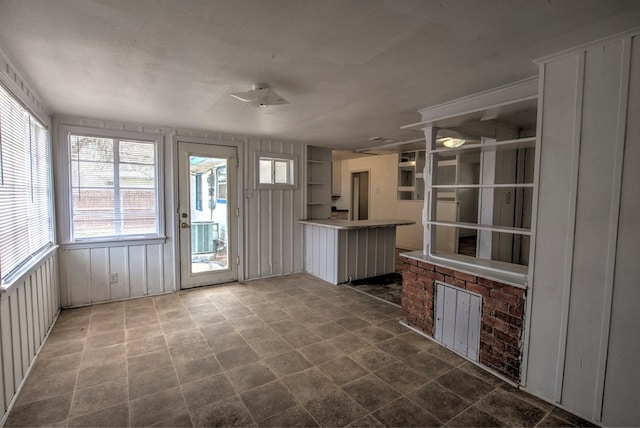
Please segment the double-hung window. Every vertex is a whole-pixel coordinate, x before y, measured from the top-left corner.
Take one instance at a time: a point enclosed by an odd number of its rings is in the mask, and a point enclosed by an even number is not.
[[[158,165],[158,140],[137,139],[135,135],[125,137],[98,135],[87,132],[69,132],[68,137],[69,169],[71,190],[70,201],[71,240],[75,242],[94,239],[113,239],[147,237],[157,237],[161,235],[160,196]]]
[[[52,200],[51,159],[49,131],[17,101],[10,93],[0,86],[0,273],[3,283],[9,282],[14,273],[34,259],[43,251],[53,245],[54,237],[54,218]]]

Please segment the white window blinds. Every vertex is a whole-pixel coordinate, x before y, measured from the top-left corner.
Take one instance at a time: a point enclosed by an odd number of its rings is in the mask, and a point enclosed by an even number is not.
[[[52,244],[53,238],[53,219],[50,148],[48,131],[14,98],[0,85],[0,274],[3,281],[38,253]]]

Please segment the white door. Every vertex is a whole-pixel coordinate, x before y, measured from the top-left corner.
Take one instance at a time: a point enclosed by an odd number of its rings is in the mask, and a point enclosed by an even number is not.
[[[237,195],[237,151],[235,147],[180,142],[178,146],[179,170],[179,217],[181,289],[233,281],[237,279],[238,210]]]

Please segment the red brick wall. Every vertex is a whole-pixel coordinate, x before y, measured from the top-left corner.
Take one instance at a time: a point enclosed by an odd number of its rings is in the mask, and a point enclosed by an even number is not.
[[[432,337],[434,330],[434,305],[435,301],[434,282],[438,281],[483,295],[482,307],[479,362],[511,380],[518,382],[520,378],[521,344],[526,291],[520,288],[412,259],[404,258],[403,270],[402,305],[404,321]]]

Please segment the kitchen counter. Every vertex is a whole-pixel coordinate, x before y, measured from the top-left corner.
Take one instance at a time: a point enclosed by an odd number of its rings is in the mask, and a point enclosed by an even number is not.
[[[306,247],[305,256],[305,271],[328,282],[335,284],[392,273],[395,269],[396,227],[416,223],[408,220],[355,220],[324,219],[320,220],[299,220],[304,227]]]
[[[321,220],[299,220],[299,223],[342,230],[349,229],[375,228],[384,227],[393,227],[403,225],[410,225],[415,224],[415,221],[405,220],[355,220],[333,219],[325,219]]]

